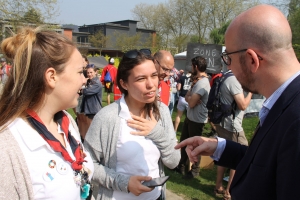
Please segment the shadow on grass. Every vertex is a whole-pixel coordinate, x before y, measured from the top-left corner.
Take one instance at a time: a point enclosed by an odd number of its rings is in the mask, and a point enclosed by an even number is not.
[[[201,169],[200,172],[200,177],[188,180],[183,179],[181,175],[167,168],[165,168],[165,170],[166,174],[171,177],[170,178],[167,183],[167,188],[171,190],[175,193],[181,196],[185,195],[184,196],[184,199],[200,200],[205,199],[205,200],[210,199],[222,199],[222,196],[216,196],[213,191],[215,186],[216,172],[216,167],[213,168],[215,169]]]

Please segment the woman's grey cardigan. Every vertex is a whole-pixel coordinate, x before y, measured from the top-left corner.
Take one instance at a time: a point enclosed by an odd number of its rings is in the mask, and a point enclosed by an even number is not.
[[[128,184],[130,176],[122,174],[116,172],[116,165],[117,161],[116,148],[119,134],[121,119],[119,116],[120,108],[120,101],[117,101],[103,108],[96,114],[86,135],[84,145],[86,150],[89,151],[94,163],[94,170],[93,181],[99,184],[99,189],[97,197],[97,200],[108,200],[112,199],[113,193],[114,190],[128,193]],[[146,137],[150,139],[155,143],[161,154],[161,158],[162,164],[159,164],[160,176],[164,175],[163,164],[172,169],[178,165],[180,158],[180,151],[173,149],[177,143],[176,135],[175,135],[172,121],[168,107],[161,103],[159,103],[159,107],[161,118],[150,134]]]

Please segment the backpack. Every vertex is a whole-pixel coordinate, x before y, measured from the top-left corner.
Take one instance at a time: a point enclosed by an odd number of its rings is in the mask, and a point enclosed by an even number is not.
[[[222,84],[228,77],[233,76],[233,72],[229,72],[227,73],[223,73],[217,74],[214,78],[211,89],[209,94],[208,101],[206,106],[208,110],[208,116],[211,122],[215,124],[219,124],[222,120],[224,118],[229,116],[233,113],[233,120],[235,117],[234,111],[236,107],[236,103],[235,101],[230,105],[222,103],[220,98],[222,95],[220,89],[222,85]]]
[[[108,68],[104,78],[104,82],[108,83],[112,83],[112,80],[110,72],[109,72],[111,68],[109,70]]]

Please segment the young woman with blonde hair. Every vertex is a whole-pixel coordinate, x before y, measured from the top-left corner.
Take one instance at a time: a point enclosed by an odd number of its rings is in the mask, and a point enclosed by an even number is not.
[[[82,56],[70,40],[62,35],[52,31],[28,28],[22,28],[19,33],[4,40],[1,45],[2,52],[9,58],[13,60],[12,74],[5,85],[0,101],[0,147],[1,151],[0,158],[2,165],[0,176],[0,197],[7,199],[79,199],[84,198],[88,195],[89,181],[93,171],[93,165],[90,155],[83,148],[76,124],[70,115],[65,110],[77,106],[78,92],[86,81],[82,73],[83,69]]]

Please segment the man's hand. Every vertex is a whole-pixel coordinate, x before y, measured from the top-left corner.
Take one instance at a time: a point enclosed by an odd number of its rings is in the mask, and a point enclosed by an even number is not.
[[[149,192],[153,190],[155,188],[150,188],[146,186],[142,185],[141,181],[148,181],[152,179],[151,177],[147,176],[131,176],[129,180],[128,187],[128,191],[132,193],[136,196],[138,196],[143,193],[145,192]]]
[[[175,146],[175,149],[178,149],[186,146],[186,151],[190,161],[194,163],[198,161],[198,155],[209,156],[213,155],[217,147],[218,142],[216,138],[208,138],[197,136],[186,139]]]
[[[147,136],[153,129],[156,126],[157,122],[154,116],[153,115],[153,111],[150,111],[150,119],[145,119],[141,117],[133,115],[133,114],[131,115],[132,119],[127,120],[127,122],[128,126],[137,130],[139,130],[135,132],[131,132],[132,136],[133,135]]]

